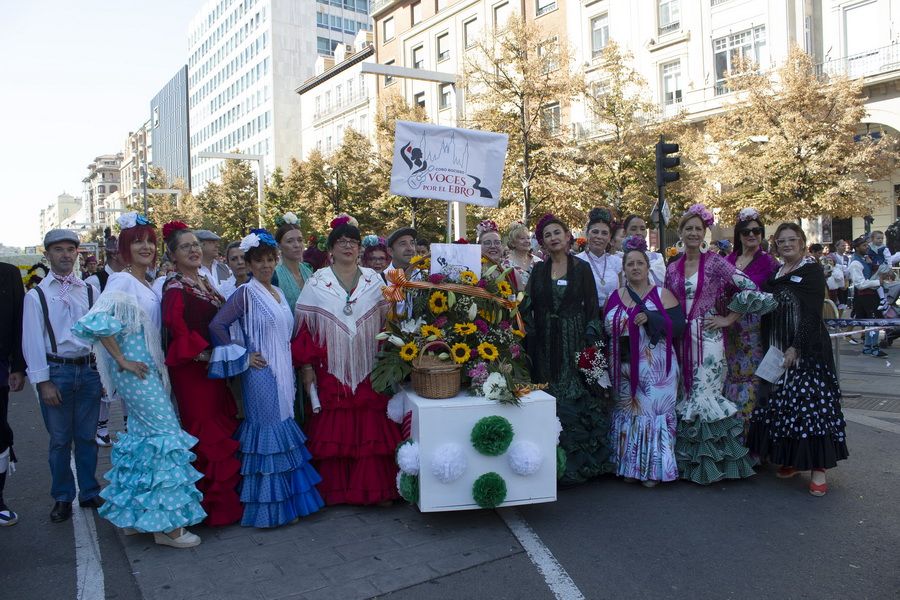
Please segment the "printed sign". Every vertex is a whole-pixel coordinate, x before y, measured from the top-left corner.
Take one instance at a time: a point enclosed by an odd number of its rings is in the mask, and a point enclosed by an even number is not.
[[[481,276],[481,246],[474,244],[441,244],[433,243],[430,248],[431,256],[431,263],[430,274],[442,274],[456,279],[461,271],[469,270]]]
[[[453,201],[492,207],[498,206],[508,139],[507,135],[481,131],[447,127],[424,123],[396,121],[395,140],[390,189],[391,193],[402,196]]]

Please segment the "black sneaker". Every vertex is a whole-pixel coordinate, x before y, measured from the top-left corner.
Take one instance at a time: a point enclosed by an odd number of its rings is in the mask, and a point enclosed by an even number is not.
[[[872,356],[878,358],[884,358],[888,356],[888,354],[882,350],[880,349],[875,349],[869,354]]]

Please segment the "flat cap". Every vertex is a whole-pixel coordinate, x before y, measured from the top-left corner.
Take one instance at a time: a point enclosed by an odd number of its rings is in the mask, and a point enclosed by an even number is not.
[[[387,244],[390,248],[400,237],[407,236],[411,236],[415,240],[417,237],[417,232],[415,228],[409,227],[405,227],[394,231],[390,235],[387,240]]]
[[[221,239],[218,235],[209,230],[200,229],[192,231],[199,241],[220,241]]]
[[[77,234],[71,230],[63,229],[54,229],[47,232],[44,237],[43,244],[46,249],[51,245],[56,243],[67,242],[73,243],[77,246],[80,245],[80,240]]]

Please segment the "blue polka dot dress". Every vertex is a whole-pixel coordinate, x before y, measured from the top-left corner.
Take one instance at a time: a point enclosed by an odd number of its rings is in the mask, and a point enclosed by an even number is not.
[[[104,475],[110,484],[100,493],[106,501],[98,513],[118,527],[135,529],[142,532],[164,532],[198,523],[207,516],[200,504],[202,496],[194,484],[203,476],[190,465],[196,456],[189,450],[199,441],[181,429],[170,399],[168,379],[163,362],[160,340],[160,312],[159,297],[130,274],[119,273],[110,276],[106,289],[91,311],[75,324],[73,331],[78,336],[95,341],[95,351],[104,386],[108,390],[115,390],[125,403],[129,412],[128,432],[119,434],[111,453],[112,469]],[[142,362],[150,368],[144,379],[120,369],[97,340],[113,335],[127,360]]]

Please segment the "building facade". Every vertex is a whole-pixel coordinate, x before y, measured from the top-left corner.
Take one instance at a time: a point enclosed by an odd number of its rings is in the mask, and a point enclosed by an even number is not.
[[[128,205],[135,205],[141,197],[141,191],[144,176],[152,159],[152,138],[151,123],[148,121],[135,131],[128,134],[124,146],[120,168],[120,176],[119,195]],[[109,213],[119,209],[110,205],[106,207]],[[114,220],[117,215],[112,215]]]
[[[314,74],[315,59],[319,51],[320,28],[317,24],[317,14],[331,14],[334,8],[352,4],[355,24],[368,22],[356,8],[362,5],[353,0],[323,2],[284,0],[209,0],[196,15],[189,28],[189,57],[187,65],[191,156],[191,189],[198,192],[219,176],[221,160],[197,157],[199,152],[241,152],[262,155],[267,172],[277,167],[287,168],[291,158],[300,156],[300,107],[295,94],[296,87]],[[342,31],[328,29],[328,54],[334,50],[333,42],[353,43],[355,25],[346,29],[342,19]]]
[[[39,239],[43,239],[44,235],[49,231],[53,229],[74,226],[73,220],[79,212],[82,206],[81,200],[64,192],[45,208],[40,211],[39,232]]]
[[[84,226],[93,227],[101,227],[106,221],[106,197],[110,194],[119,190],[120,186],[120,170],[123,160],[123,153],[109,154],[97,156],[92,163],[87,166],[88,174],[83,180],[82,212],[87,219]]]
[[[361,73],[361,64],[374,56],[371,32],[360,31],[352,46],[340,45],[335,49],[334,57],[319,57],[316,62],[315,76],[303,83],[296,91],[300,96],[301,131],[301,157],[305,160],[314,149],[326,154],[330,153],[341,144],[345,132],[351,128],[375,141],[375,78]]]
[[[151,133],[153,150],[152,166],[162,168],[167,180],[167,187],[172,187],[180,181],[184,186],[190,186],[190,125],[188,105],[188,71],[186,65],[181,67],[168,83],[151,100],[149,128]]]

